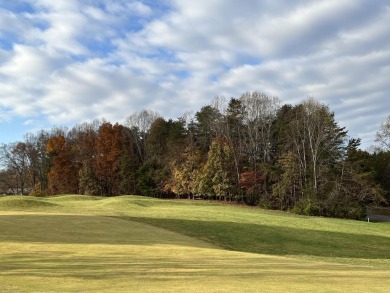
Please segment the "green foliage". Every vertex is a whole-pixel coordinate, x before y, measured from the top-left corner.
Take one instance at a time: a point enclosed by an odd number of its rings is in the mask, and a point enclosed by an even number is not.
[[[99,193],[99,185],[92,166],[91,166],[89,162],[85,161],[82,167],[79,172],[79,181],[80,190],[81,194],[90,195],[98,195]]]
[[[233,153],[232,148],[226,140],[222,138],[214,139],[211,145],[207,161],[200,176],[199,190],[203,195],[214,196],[221,199],[225,199],[231,196],[234,184],[234,176]]]
[[[208,105],[203,107],[195,114],[196,122],[193,122],[190,128],[202,152],[207,153],[211,144],[213,138],[215,138],[218,134],[218,127],[222,117],[221,113],[217,109],[213,107]]]
[[[386,199],[387,203],[390,204],[390,151],[384,152],[385,151],[380,151],[373,154],[369,155],[367,162],[371,167],[374,174],[375,181],[379,183],[384,192]]]
[[[295,203],[293,207],[292,212],[299,214],[308,216],[315,215],[321,215],[320,209],[321,211],[320,204],[316,201],[315,201],[305,198],[303,198],[299,200],[299,201]]]
[[[155,178],[154,169],[155,171],[155,166],[152,164],[144,164],[138,169],[137,174],[137,186],[136,184],[137,189],[140,193],[142,195],[151,197],[156,195],[158,193],[157,184]]]
[[[288,152],[281,156],[276,164],[279,168],[279,178],[277,178],[276,183],[272,187],[272,195],[275,200],[278,204],[281,210],[286,210],[291,209],[296,201],[298,201],[301,195],[299,192],[299,187],[300,173],[297,167],[297,165],[292,152]]]
[[[149,161],[142,164],[136,173],[137,182],[136,180],[136,189],[140,194],[144,196],[155,197],[165,197],[169,191],[165,189],[169,175],[169,170],[168,166],[161,165],[154,161]]]

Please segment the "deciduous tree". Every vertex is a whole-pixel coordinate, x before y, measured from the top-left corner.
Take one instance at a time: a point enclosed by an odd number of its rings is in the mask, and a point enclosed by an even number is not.
[[[149,130],[152,125],[156,119],[160,117],[160,116],[157,112],[149,110],[143,110],[143,111],[135,113],[129,116],[126,121],[126,125],[129,129],[133,137],[133,140],[136,146],[137,152],[142,163],[147,159],[146,146],[146,141]]]
[[[50,171],[48,175],[48,186],[50,194],[62,194],[66,193],[77,194],[79,190],[78,172],[79,172],[77,163],[75,161],[74,149],[70,143],[66,141],[64,134],[58,134],[49,138],[47,145],[47,153],[51,156],[52,160],[52,165]]]
[[[378,142],[383,149],[383,150],[388,151],[390,151],[390,115],[389,115],[384,123],[381,124],[379,129],[376,134],[376,142]]]
[[[111,196],[120,194],[120,161],[122,148],[123,126],[118,124],[113,125],[110,123],[103,123],[99,129],[96,145],[96,150],[97,154],[95,158],[94,166],[98,182],[101,195]]]

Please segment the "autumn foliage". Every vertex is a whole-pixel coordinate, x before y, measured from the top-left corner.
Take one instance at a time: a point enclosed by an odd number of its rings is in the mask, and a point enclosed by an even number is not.
[[[55,194],[78,193],[78,180],[77,176],[75,176],[78,172],[78,167],[75,161],[75,157],[72,149],[72,145],[67,142],[62,134],[50,138],[47,144],[47,151],[48,155],[52,157],[52,165],[48,177],[49,184],[48,188],[50,194]]]
[[[247,171],[240,174],[240,178],[239,183],[241,188],[248,194],[255,194],[256,190],[260,190],[262,184],[266,179],[265,175],[261,175],[257,172],[253,171]]]
[[[94,159],[94,169],[96,173],[96,177],[100,187],[101,195],[106,195],[110,196],[119,194],[120,178],[120,159],[122,151],[122,144],[123,126],[118,124],[112,125],[109,123],[105,123],[100,126],[96,143],[96,155]]]
[[[216,98],[212,104],[203,107],[192,117],[187,115],[176,120],[167,120],[152,111],[143,111],[130,115],[125,125],[98,120],[78,125],[71,129],[55,128],[50,132],[42,131],[36,135],[28,134],[25,141],[0,147],[4,170],[0,172],[0,188],[6,192],[38,195],[72,193],[106,196],[129,194],[160,197],[193,198],[233,201],[270,208],[294,211],[298,213],[339,217],[358,218],[364,215],[365,207],[370,204],[383,204],[390,199],[390,171],[389,150],[383,148],[372,154],[359,149],[360,140],[349,138],[345,129],[336,123],[334,115],[328,107],[311,98],[298,105],[280,105],[279,99],[255,91],[232,99],[227,103],[221,98]],[[380,132],[381,145],[386,147],[387,127],[385,123]]]

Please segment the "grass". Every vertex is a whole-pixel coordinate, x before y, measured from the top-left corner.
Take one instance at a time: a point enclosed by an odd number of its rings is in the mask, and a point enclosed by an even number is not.
[[[57,204],[38,198],[34,198],[22,196],[13,196],[11,197],[5,197],[1,198],[0,203],[0,209],[14,209],[18,210],[19,209],[38,208],[51,207],[56,205]]]
[[[373,223],[299,216],[254,208],[223,205],[211,202],[179,200],[162,200],[132,196],[126,196],[110,198],[65,195],[50,198],[0,197],[0,292],[215,292],[272,292],[277,291],[300,292],[336,292],[355,291],[386,292],[390,286],[390,225],[386,223]]]

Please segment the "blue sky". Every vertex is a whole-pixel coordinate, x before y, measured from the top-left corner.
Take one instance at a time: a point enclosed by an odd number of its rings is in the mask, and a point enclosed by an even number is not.
[[[205,0],[189,1],[185,0],[143,1],[119,0],[16,0],[0,2],[0,144],[22,140],[24,134],[59,125],[70,126],[97,118],[104,118],[112,122],[124,122],[129,115],[143,109],[155,110],[165,117],[175,119],[190,111],[196,112],[200,107],[210,103],[215,96],[238,97],[246,91],[260,91],[280,98],[283,103],[298,103],[312,95],[335,112],[338,123],[348,129],[350,136],[363,138],[363,148],[374,144],[375,132],[390,113],[390,5],[388,1],[352,0],[330,0],[308,1]]]

